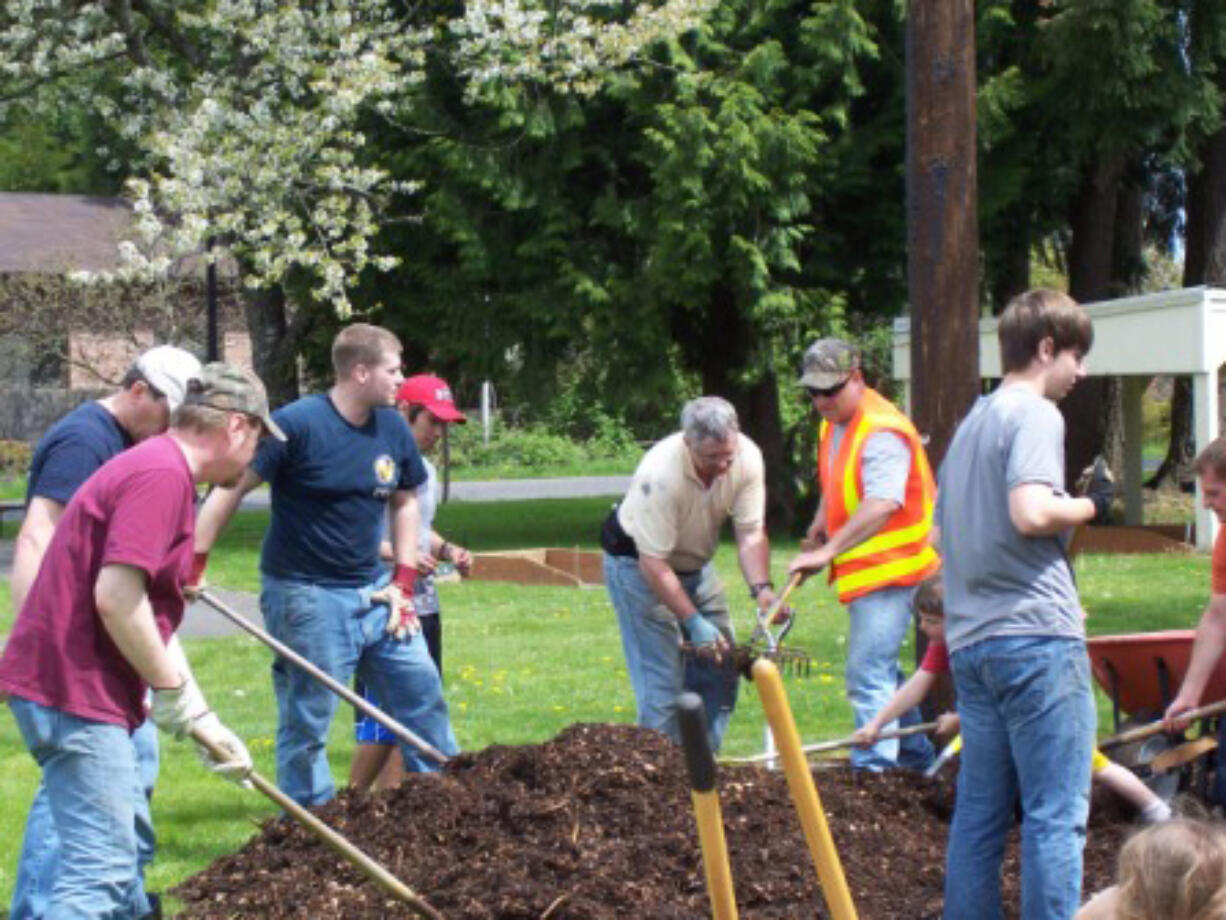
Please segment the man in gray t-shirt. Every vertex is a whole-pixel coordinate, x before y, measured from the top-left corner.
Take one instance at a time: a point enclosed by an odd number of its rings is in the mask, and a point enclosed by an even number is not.
[[[994,636],[1036,635],[1084,638],[1082,612],[1065,550],[1069,531],[1025,537],[1010,519],[1010,495],[1015,488],[1030,485],[1043,486],[1057,496],[1064,495],[1064,419],[1054,404],[1025,386],[1007,385],[979,399],[961,425],[940,472],[936,519],[940,531],[945,583],[946,639],[950,653]]]
[[[979,400],[957,430],[939,474],[936,518],[944,564],[946,631],[964,743],[946,873],[944,920],[993,920],[1002,916],[1000,874],[1006,836],[1016,797],[1023,807],[1021,900],[1023,920],[1072,918],[1079,906],[1095,717],[1080,605],[1064,544],[1072,527],[1105,516],[1112,495],[1102,479],[1087,498],[1074,498],[1063,490],[1063,420],[1055,405],[1085,375],[1084,356],[1093,342],[1089,317],[1069,296],[1038,289],[1013,298],[1000,319],[998,331],[1005,377],[996,392]]]

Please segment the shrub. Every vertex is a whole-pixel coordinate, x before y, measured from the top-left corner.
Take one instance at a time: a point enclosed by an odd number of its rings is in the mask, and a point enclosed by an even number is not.
[[[26,473],[30,464],[32,453],[32,449],[28,443],[18,440],[0,440],[0,480],[6,480],[16,478]]]

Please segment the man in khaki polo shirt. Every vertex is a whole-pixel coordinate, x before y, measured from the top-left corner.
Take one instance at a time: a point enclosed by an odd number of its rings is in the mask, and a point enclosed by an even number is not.
[[[727,652],[734,635],[725,591],[711,563],[725,519],[732,518],[739,561],[752,598],[766,611],[777,597],[769,577],[769,544],[765,526],[764,467],[760,449],[740,431],[735,409],[723,398],[708,396],[687,402],[681,414],[682,430],[656,443],[641,460],[625,498],[608,516],[602,534],[605,582],[619,622],[626,661],[637,703],[637,722],[680,741],[674,701],[683,690],[693,690],[704,699],[712,750],[718,750],[737,697],[737,672],[717,660]],[[681,657],[682,639],[707,649],[710,655]]]

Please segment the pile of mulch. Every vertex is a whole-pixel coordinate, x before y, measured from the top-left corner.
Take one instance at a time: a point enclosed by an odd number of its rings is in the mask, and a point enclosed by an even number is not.
[[[629,916],[685,920],[710,915],[685,768],[679,750],[655,733],[625,725],[574,725],[546,744],[517,747],[495,746],[456,758],[441,776],[410,776],[398,790],[376,795],[346,793],[318,811],[321,818],[390,870],[449,920],[612,920]],[[930,781],[910,775],[854,775],[842,764],[815,769],[816,781],[859,915],[864,920],[938,918],[941,910],[945,843],[954,800],[952,774]],[[394,902],[295,823],[274,819],[241,850],[186,881],[175,892],[186,904],[185,918],[325,917],[347,919],[415,916]],[[828,916],[783,774],[754,767],[724,768],[720,771],[720,796],[740,916],[749,920]],[[1110,884],[1119,847],[1130,829],[1120,809],[1095,803],[1086,852],[1086,891]],[[1019,874],[1016,832],[1012,833],[1004,874],[1009,916],[1016,916]]]

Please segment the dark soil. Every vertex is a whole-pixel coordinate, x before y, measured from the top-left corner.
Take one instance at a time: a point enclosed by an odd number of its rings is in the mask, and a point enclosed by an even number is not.
[[[616,918],[698,918],[710,915],[686,773],[680,752],[658,734],[623,725],[574,725],[545,745],[496,747],[457,758],[441,776],[410,776],[398,790],[380,795],[345,793],[318,812],[325,821],[390,870],[449,920],[612,920]],[[939,918],[942,901],[944,852],[953,799],[952,771],[934,782],[906,774],[855,776],[841,763],[815,770],[816,783],[860,917],[866,920]],[[247,846],[185,882],[177,891],[190,918],[413,917],[296,824],[271,820]],[[749,920],[828,916],[783,774],[752,767],[721,768],[719,792],[740,916]],[[1096,799],[1086,849],[1086,891],[1093,892],[1109,884],[1120,844],[1130,829],[1119,809]],[[1015,918],[1019,875],[1015,831],[1004,870],[1008,915]]]

